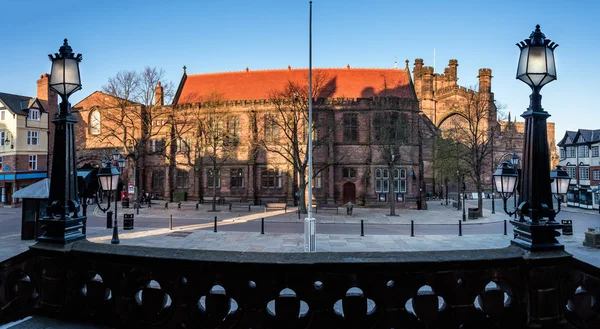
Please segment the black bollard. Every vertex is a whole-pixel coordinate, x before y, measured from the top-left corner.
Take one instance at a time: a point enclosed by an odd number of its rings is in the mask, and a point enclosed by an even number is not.
[[[411,220],[411,235],[409,236],[414,237],[414,222],[415,221]]]
[[[168,209],[168,202],[165,202],[165,209]]]
[[[217,230],[217,216],[215,216],[214,219],[214,231],[216,234]]]
[[[199,203],[196,203],[196,210],[200,209],[199,208]]]
[[[181,209],[181,202],[178,202],[178,209]]]
[[[459,236],[462,236],[462,223],[459,219]]]
[[[264,234],[264,218],[261,218],[261,234]]]
[[[507,235],[507,220],[504,220],[504,235]]]
[[[364,222],[361,218],[361,237],[364,236]]]

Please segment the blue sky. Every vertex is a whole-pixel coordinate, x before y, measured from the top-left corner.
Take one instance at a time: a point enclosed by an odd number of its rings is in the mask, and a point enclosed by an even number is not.
[[[142,69],[145,65],[166,69],[168,79],[178,84],[184,64],[188,67],[188,73],[200,73],[243,70],[247,66],[251,69],[267,69],[308,67],[308,1],[285,0],[223,1],[114,0],[66,2],[61,6],[51,1],[6,1],[3,5],[3,16],[0,37],[3,46],[0,64],[0,91],[34,96],[36,91],[35,79],[51,69],[47,54],[57,52],[65,36],[76,52],[84,54],[81,66],[83,89],[70,97],[73,104],[101,87],[112,76],[121,70]],[[514,78],[519,51],[515,44],[528,36],[536,24],[540,24],[546,36],[560,45],[556,51],[558,80],[544,87],[542,104],[557,126],[556,137],[559,141],[565,131],[579,128],[600,129],[600,117],[594,96],[600,72],[599,56],[598,19],[594,16],[600,8],[596,1],[409,1],[356,1],[314,0],[313,5],[313,67],[393,67],[396,55],[401,68],[405,61],[423,58],[426,65],[433,65],[433,49],[436,48],[436,72],[442,72],[449,59],[459,59],[459,84],[466,86],[476,85],[478,68],[486,67],[494,70],[492,88],[498,101],[506,106],[513,115],[522,113],[528,107],[530,88]]]

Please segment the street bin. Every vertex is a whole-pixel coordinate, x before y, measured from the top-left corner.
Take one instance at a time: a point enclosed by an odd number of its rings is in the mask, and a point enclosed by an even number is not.
[[[112,217],[113,213],[110,209],[106,214],[107,215],[106,220],[106,228],[108,229],[112,229]]]
[[[563,235],[573,235],[572,220],[561,220],[561,224],[563,225],[562,232]]]
[[[123,227],[124,230],[132,230],[134,227],[134,214],[124,214]]]
[[[129,208],[129,200],[126,196],[123,200],[122,198],[121,204],[122,202],[122,208]]]
[[[468,208],[468,219],[478,219],[478,208]]]

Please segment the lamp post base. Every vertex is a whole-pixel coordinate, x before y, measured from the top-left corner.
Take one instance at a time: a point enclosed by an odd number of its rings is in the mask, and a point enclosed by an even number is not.
[[[543,223],[522,222],[514,220],[509,221],[514,227],[514,238],[511,242],[511,244],[530,251],[564,250],[564,246],[557,241],[556,237],[560,236],[560,234],[557,230],[561,229],[563,225],[555,222]]]
[[[86,218],[82,216],[78,217],[72,218],[67,217],[67,219],[57,219],[50,217],[45,217],[40,220],[42,223],[42,227],[45,232],[42,236],[38,238],[38,242],[43,242],[64,245],[78,240],[85,239],[86,235],[82,233],[83,226],[84,226],[83,222]]]
[[[115,218],[115,222],[113,226],[113,233],[111,241],[111,244],[119,244],[120,242],[118,235],[118,228],[116,219]]]

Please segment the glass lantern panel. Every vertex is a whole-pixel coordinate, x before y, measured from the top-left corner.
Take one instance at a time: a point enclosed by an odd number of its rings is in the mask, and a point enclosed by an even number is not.
[[[520,56],[517,71],[517,77],[521,76],[527,73],[527,60],[529,51],[529,47],[527,47],[523,49],[522,48]]]
[[[530,74],[527,76],[531,79],[532,85],[536,86],[540,86],[541,83],[544,77],[546,77],[546,75],[540,74]]]
[[[566,194],[568,190],[568,188],[570,184],[571,179],[562,178],[564,179],[559,179],[559,183],[557,187],[558,189],[558,193],[561,194]]]
[[[543,86],[548,83],[556,79],[555,77],[548,75],[546,75],[544,79],[541,81],[540,86]]]
[[[501,178],[500,176],[493,176],[495,187],[497,192],[502,193],[503,193],[502,189],[503,189],[502,185]]]
[[[543,74],[547,73],[547,66],[546,57],[545,46],[530,46],[529,55],[529,59],[527,67],[527,74]]]
[[[112,185],[111,190],[116,190],[118,183],[119,177],[118,173],[117,175],[111,176],[112,181]]]
[[[112,177],[110,176],[101,176],[99,177],[98,177],[103,190],[108,191],[112,190],[112,188],[110,185],[112,182],[110,178]]]
[[[546,48],[546,55],[548,74],[555,77],[556,77],[556,70],[554,57],[553,50],[549,48]]]
[[[65,59],[65,90],[68,94],[72,92],[80,86],[80,81],[78,63],[76,59]]]
[[[60,94],[65,94],[63,82],[64,74],[64,60],[58,59],[52,61],[52,64],[50,80],[50,87],[56,91]]]
[[[551,183],[551,193],[554,194],[558,194],[558,186],[560,183],[560,179],[554,179]]]

